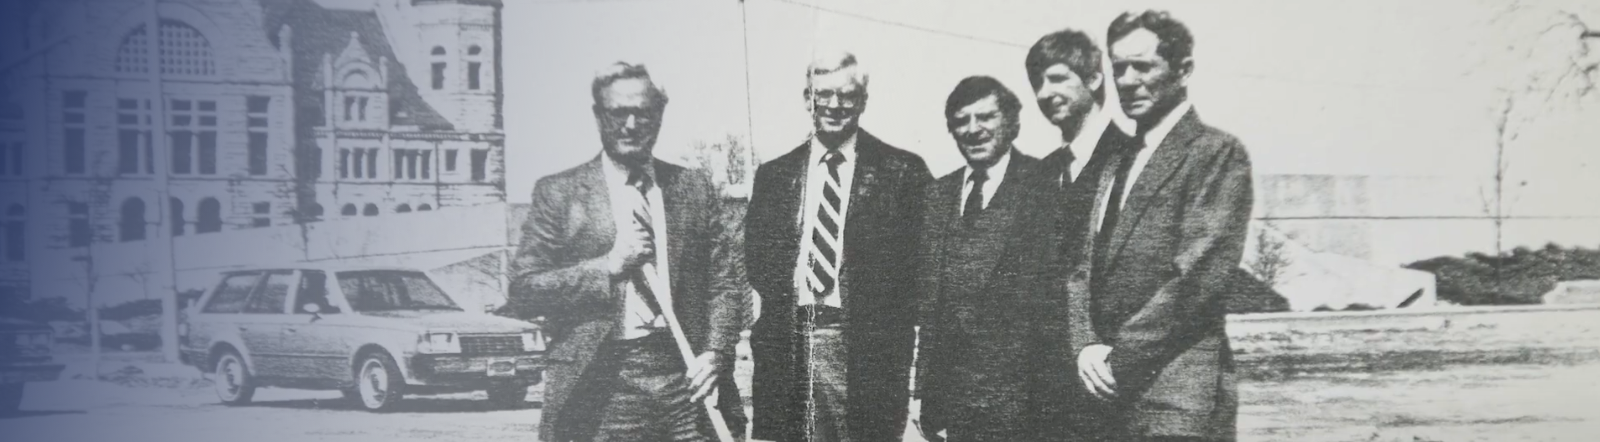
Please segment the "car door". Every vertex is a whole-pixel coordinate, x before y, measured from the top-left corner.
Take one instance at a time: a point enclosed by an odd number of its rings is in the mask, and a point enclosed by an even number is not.
[[[293,271],[283,270],[266,271],[261,283],[257,286],[243,309],[240,334],[246,345],[251,348],[255,376],[265,379],[291,377],[292,372],[288,364],[288,351],[284,347],[281,337],[284,327],[294,318],[287,314],[288,301],[292,291],[297,285],[295,280],[297,276]]]
[[[243,309],[258,286],[261,278],[261,272],[255,271],[227,272],[209,297],[205,299],[199,313],[192,317],[189,322],[191,339],[197,341],[193,345],[202,350],[217,342],[229,342],[245,346],[241,350],[248,354],[253,353],[255,349],[242,341],[241,333],[247,326]]]
[[[327,273],[316,270],[300,271],[299,285],[292,303],[293,319],[284,326],[282,340],[285,352],[289,355],[288,362],[296,377],[313,381],[340,382],[348,380],[352,376],[348,358],[355,351],[348,335],[352,331],[348,324],[351,316],[342,311],[342,307],[330,299]],[[307,308],[314,304],[318,312],[314,313]]]

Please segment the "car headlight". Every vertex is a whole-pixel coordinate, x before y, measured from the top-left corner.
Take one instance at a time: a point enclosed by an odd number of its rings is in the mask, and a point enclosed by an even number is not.
[[[545,351],[545,346],[542,332],[525,332],[521,334],[522,344],[522,349],[526,352]]]
[[[426,333],[420,336],[418,349],[419,353],[430,354],[461,353],[461,348],[459,340],[453,333]]]

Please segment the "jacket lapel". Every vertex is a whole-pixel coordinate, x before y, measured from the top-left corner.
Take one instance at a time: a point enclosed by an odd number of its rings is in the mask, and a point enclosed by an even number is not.
[[[611,199],[602,168],[604,164],[598,155],[595,159],[583,165],[576,183],[579,193],[573,200],[585,205],[584,210],[593,224],[594,231],[600,243],[605,244],[608,250],[615,241],[617,231],[616,224],[611,207]]]
[[[866,215],[862,214],[871,210],[869,205],[862,203],[871,198],[876,192],[879,185],[878,175],[881,164],[881,149],[878,140],[861,129],[856,147],[857,155],[853,181],[851,185],[850,200],[846,216],[846,236],[852,224],[859,225],[857,221]],[[846,244],[851,244],[847,235]]]
[[[659,160],[654,160],[655,171],[662,198],[663,212],[666,223],[668,258],[668,284],[685,280],[679,277],[684,275],[684,266],[688,263],[685,245],[688,240],[690,221],[693,217],[691,196],[685,194],[686,189],[679,185],[679,173],[673,168],[664,166]]]
[[[1128,243],[1132,234],[1149,207],[1148,202],[1169,183],[1187,159],[1189,151],[1186,146],[1201,133],[1198,117],[1192,109],[1183,116],[1161,143],[1136,181],[1132,183],[1130,193],[1122,209],[1122,214],[1112,233],[1112,242],[1105,263],[1115,263],[1115,258]]]

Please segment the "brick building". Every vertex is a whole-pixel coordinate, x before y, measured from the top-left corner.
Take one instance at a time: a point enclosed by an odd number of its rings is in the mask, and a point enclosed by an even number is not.
[[[8,0],[0,39],[0,185],[0,290],[27,293],[28,258],[103,243],[122,243],[316,221],[338,216],[375,216],[504,201],[498,0]],[[157,26],[154,43],[148,27]]]

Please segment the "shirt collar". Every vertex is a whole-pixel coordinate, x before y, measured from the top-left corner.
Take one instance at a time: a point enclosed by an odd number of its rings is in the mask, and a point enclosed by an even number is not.
[[[1191,103],[1186,100],[1176,106],[1142,137],[1146,147],[1154,148],[1159,146],[1180,120],[1190,111],[1192,107]]]
[[[629,167],[620,162],[616,161],[609,152],[603,152],[601,156],[602,170],[608,183],[615,186],[626,186],[632,171]],[[656,183],[654,167],[644,167],[644,172],[650,179],[650,183]]]
[[[859,135],[859,130],[843,141],[837,149],[843,157],[846,163],[853,163],[857,153],[856,146]],[[810,164],[817,164],[821,163],[823,155],[830,149],[824,145],[813,135],[809,143],[810,147]]]
[[[1010,160],[1015,151],[1013,146],[998,160],[992,165],[986,169],[987,176],[986,183],[1000,183],[1004,178],[1009,165]],[[970,164],[964,168],[963,181],[963,187],[969,182],[974,169]]]

